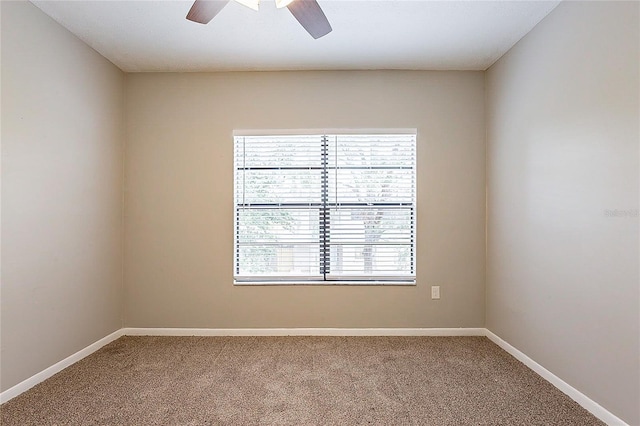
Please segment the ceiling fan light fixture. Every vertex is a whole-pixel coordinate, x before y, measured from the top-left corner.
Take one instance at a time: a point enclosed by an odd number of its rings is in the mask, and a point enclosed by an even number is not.
[[[287,6],[295,0],[277,0],[275,1],[277,9],[278,8],[283,8]]]
[[[325,36],[333,30],[326,16],[318,4],[316,0],[275,0],[278,8],[286,7],[307,32],[315,39]],[[195,0],[186,17],[188,20],[202,24],[207,24],[232,0]],[[237,2],[256,11],[259,11],[259,4],[260,0],[234,0]]]
[[[259,4],[260,0],[234,0],[237,2],[256,11],[260,10],[259,9]]]

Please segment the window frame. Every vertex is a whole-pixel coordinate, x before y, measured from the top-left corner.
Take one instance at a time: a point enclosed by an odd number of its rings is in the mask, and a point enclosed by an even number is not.
[[[316,286],[321,285],[380,286],[416,286],[418,264],[417,259],[417,200],[418,188],[417,169],[418,133],[417,128],[376,128],[374,129],[294,129],[260,130],[256,129],[244,130],[234,130],[232,136],[234,149],[233,156],[233,210],[233,234],[234,245],[233,264],[233,284],[239,286],[288,285],[311,285]],[[413,173],[413,201],[410,205],[412,220],[411,240],[413,253],[412,264],[413,274],[397,279],[385,276],[350,279],[328,278],[319,264],[321,272],[317,277],[312,275],[294,276],[278,276],[276,280],[269,277],[243,276],[237,272],[238,265],[238,206],[236,202],[236,186],[237,178],[236,155],[235,146],[237,137],[302,136],[318,136],[324,140],[327,136],[344,135],[379,135],[411,135],[415,138],[413,155],[414,161],[412,169]],[[318,208],[320,225],[322,226],[323,220],[321,211],[330,209],[332,204],[323,195],[323,201]],[[322,169],[324,174],[328,169],[325,164]]]

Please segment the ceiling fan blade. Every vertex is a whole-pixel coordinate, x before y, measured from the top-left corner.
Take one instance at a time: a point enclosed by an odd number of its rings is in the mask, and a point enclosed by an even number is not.
[[[327,34],[332,31],[331,26],[322,10],[316,0],[293,0],[287,7],[298,21],[313,38],[317,39]]]
[[[202,24],[206,24],[212,20],[227,4],[230,0],[196,0],[193,4],[186,17],[188,20]]]

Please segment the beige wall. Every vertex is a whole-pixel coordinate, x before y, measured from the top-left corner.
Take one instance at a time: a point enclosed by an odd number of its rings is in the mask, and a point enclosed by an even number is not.
[[[638,200],[639,182],[639,4],[608,2],[564,2],[487,72],[488,200],[487,327],[629,424],[640,425],[640,357]],[[621,216],[611,218],[606,211],[618,209]]]
[[[127,127],[125,213],[125,325],[132,327],[480,327],[484,326],[484,77],[482,72],[287,72],[195,74],[127,74]],[[233,154],[232,131],[238,129],[386,128],[418,128],[418,160],[417,285],[401,287],[299,286],[233,287]],[[442,300],[430,300],[429,285],[441,285]]]
[[[122,285],[122,200],[124,77],[123,73],[28,2],[2,2],[2,82],[2,153],[1,360],[1,390],[6,389],[50,366],[121,327]]]

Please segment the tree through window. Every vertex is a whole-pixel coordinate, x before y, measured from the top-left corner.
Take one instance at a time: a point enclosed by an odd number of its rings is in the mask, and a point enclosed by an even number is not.
[[[415,164],[416,136],[415,132],[387,134],[336,134],[264,136],[235,136],[235,278],[237,283],[266,281],[299,282],[311,281],[340,282],[413,282],[415,278]]]

